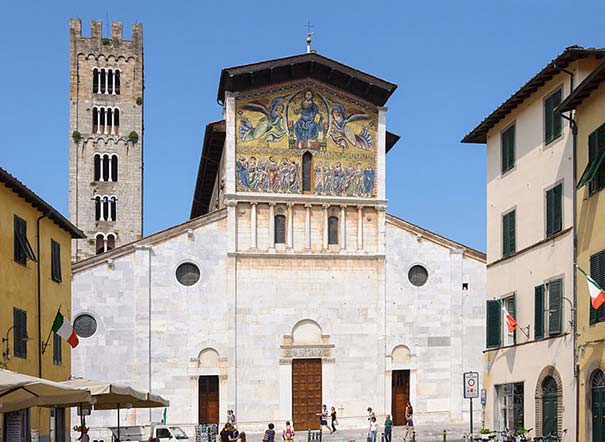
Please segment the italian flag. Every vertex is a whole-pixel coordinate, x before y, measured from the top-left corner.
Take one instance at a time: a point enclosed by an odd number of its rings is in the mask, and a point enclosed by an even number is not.
[[[515,319],[513,317],[507,310],[502,302],[501,303],[501,307],[504,313],[505,318],[507,326],[509,333],[513,333],[517,327],[517,323]]]
[[[70,322],[58,311],[53,323],[52,327],[52,331],[61,337],[68,342],[71,347],[74,348],[78,345],[79,341],[77,336],[75,330]]]
[[[578,266],[576,266],[581,273],[586,277],[588,284],[589,291],[591,299],[592,306],[595,310],[599,308],[605,301],[605,291],[582,269]]]

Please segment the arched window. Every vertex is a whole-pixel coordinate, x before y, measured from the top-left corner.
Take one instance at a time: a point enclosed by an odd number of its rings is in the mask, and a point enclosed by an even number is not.
[[[116,95],[119,95],[120,93],[120,70],[116,70],[114,76],[114,90]]]
[[[558,408],[557,385],[555,379],[551,376],[547,376],[542,383],[542,435],[548,435],[558,432]]]
[[[108,85],[107,92],[108,94],[112,94],[114,89],[114,79],[113,74],[114,76],[114,70],[112,69],[108,69]]]
[[[96,195],[95,200],[95,220],[98,221],[102,220],[102,214],[103,216],[102,209],[102,204],[101,197]]]
[[[109,181],[110,177],[109,173],[110,169],[110,160],[109,155],[106,154],[102,156],[102,181]]]
[[[92,114],[92,132],[96,134],[97,133],[99,132],[99,110],[97,107],[93,107]]]
[[[115,235],[110,233],[110,234],[107,235],[106,246],[106,251],[109,251],[114,249],[115,247]]]
[[[119,116],[120,118],[120,112],[117,108],[113,110],[113,114],[112,133],[118,135],[119,133],[119,129],[120,121]]]
[[[107,89],[107,85],[106,81],[107,79],[106,75],[106,71],[105,69],[101,69],[100,72],[100,93],[106,93]]]
[[[329,245],[338,244],[338,218],[335,216],[329,216],[328,219],[328,243]]]
[[[286,222],[286,217],[283,215],[275,215],[274,220],[275,225],[274,234],[274,242],[277,244],[285,244]]]
[[[101,107],[99,111],[100,115],[99,122],[99,132],[97,133],[106,133],[107,125],[107,113],[105,108]]]
[[[97,255],[102,253],[105,252],[105,239],[103,234],[99,233],[96,236],[96,253]]]
[[[100,181],[101,177],[101,157],[99,154],[95,154],[94,157],[94,181]]]
[[[110,199],[110,215],[109,220],[114,221],[116,221],[117,202],[117,198],[114,196],[113,195]]]
[[[116,182],[118,181],[118,156],[114,154],[111,158],[111,181]]]
[[[99,70],[98,68],[94,68],[93,71],[93,82],[92,80],[93,88],[93,93],[99,93]]]
[[[102,219],[104,220],[108,220],[109,210],[109,200],[108,196],[104,196],[102,199]]]
[[[303,155],[302,162],[302,168],[303,188],[303,192],[312,192],[312,181],[313,159],[311,152],[307,152]]]

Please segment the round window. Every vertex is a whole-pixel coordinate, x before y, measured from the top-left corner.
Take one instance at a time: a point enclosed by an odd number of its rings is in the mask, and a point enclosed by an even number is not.
[[[428,274],[427,269],[420,265],[415,265],[411,267],[408,273],[408,277],[411,284],[415,286],[419,287],[423,286],[426,282],[428,278]]]
[[[97,323],[93,316],[86,314],[81,314],[75,318],[74,323],[74,328],[76,333],[79,337],[86,338],[90,337],[94,335],[97,329]]]
[[[195,264],[191,263],[184,263],[179,265],[176,271],[176,277],[179,282],[180,283],[185,286],[191,286],[195,284],[199,281],[200,277],[200,270]]]

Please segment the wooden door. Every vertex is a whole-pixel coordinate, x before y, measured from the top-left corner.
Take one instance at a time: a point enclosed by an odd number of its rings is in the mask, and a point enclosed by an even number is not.
[[[603,442],[605,435],[605,376],[601,370],[597,370],[597,372],[593,375],[592,388],[592,442]]]
[[[316,413],[321,413],[322,405],[322,364],[321,359],[296,359],[292,361],[292,416],[294,428],[301,432],[310,429],[319,429],[320,425],[320,420]]]
[[[392,403],[391,408],[393,424],[396,425],[406,425],[405,409],[409,399],[409,370],[394,370],[392,373]]]
[[[199,381],[199,411],[198,416],[199,420],[199,424],[219,424],[219,387],[218,376],[200,376]]]
[[[557,433],[558,422],[557,415],[558,402],[556,381],[548,375],[543,382],[542,387],[543,398],[542,399],[542,435],[547,436],[553,433]]]

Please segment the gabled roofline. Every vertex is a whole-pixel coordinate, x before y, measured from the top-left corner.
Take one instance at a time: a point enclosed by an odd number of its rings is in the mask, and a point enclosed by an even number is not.
[[[561,113],[571,111],[575,109],[599,87],[605,80],[605,61],[599,64],[577,87],[566,99],[561,102],[557,108],[557,111]]]
[[[190,229],[194,229],[217,221],[226,217],[227,213],[226,209],[221,209],[168,228],[152,234],[138,240],[125,244],[110,251],[80,261],[73,264],[72,273],[75,274],[80,271],[85,270],[109,259],[114,259],[123,256],[136,250],[136,248],[143,246],[152,246],[164,240],[178,236],[186,232]]]
[[[492,128],[537,91],[546,83],[568,66],[568,64],[579,59],[591,56],[598,58],[605,56],[605,48],[585,48],[575,45],[567,48],[555,58],[496,109],[482,121],[470,132],[462,139],[461,143],[471,143],[486,144],[488,131]]]
[[[391,214],[387,213],[386,216],[386,221],[413,233],[423,236],[422,238],[452,250],[462,250],[465,256],[480,262],[486,265],[487,259],[486,254],[480,251],[450,239],[424,228]]]
[[[282,82],[306,78],[314,78],[364,99],[378,106],[383,106],[395,90],[397,85],[348,66],[344,64],[313,52],[227,68],[222,69],[217,96],[218,103],[224,103],[226,90],[238,92]]]
[[[85,234],[68,220],[49,204],[30,189],[24,184],[6,170],[0,167],[0,182],[45,215],[61,228],[71,235],[71,239],[80,239],[87,238]]]

